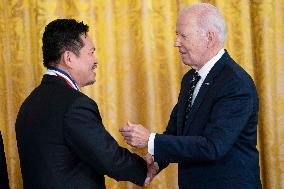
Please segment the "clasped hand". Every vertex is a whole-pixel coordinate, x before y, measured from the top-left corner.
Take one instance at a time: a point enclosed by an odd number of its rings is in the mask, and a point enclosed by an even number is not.
[[[149,138],[150,137],[150,133],[146,128],[139,124],[133,124],[129,122],[126,123],[128,124],[124,127],[119,129],[120,132],[127,144],[128,144],[133,147],[139,148],[143,148],[147,147]],[[144,159],[147,163],[148,173],[147,171],[147,176],[145,180],[144,185],[148,185],[153,179],[157,173],[159,169],[158,165],[156,162],[155,163],[151,154],[147,153],[146,157]]]
[[[152,156],[150,155],[152,154],[147,153],[146,157],[144,159],[147,163],[147,170],[148,168],[147,176],[144,182],[144,184],[145,186],[149,184],[151,182],[158,172],[159,168],[157,163],[155,162],[154,161]]]
[[[133,147],[139,148],[143,148],[147,147],[149,138],[150,137],[150,133],[146,128],[139,124],[133,124],[129,122],[126,123],[128,124],[124,127],[119,129],[120,132],[127,144],[128,144]]]

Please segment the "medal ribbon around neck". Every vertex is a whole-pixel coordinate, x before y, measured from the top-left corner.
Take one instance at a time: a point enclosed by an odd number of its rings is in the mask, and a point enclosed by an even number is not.
[[[79,87],[77,85],[68,74],[61,70],[57,68],[49,67],[46,72],[47,75],[52,75],[63,78],[70,87],[78,91],[80,91]]]

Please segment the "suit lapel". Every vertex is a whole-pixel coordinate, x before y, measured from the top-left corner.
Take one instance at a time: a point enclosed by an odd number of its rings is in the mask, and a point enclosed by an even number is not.
[[[214,81],[212,77],[208,78],[209,74],[204,81],[200,89],[196,98],[190,111],[189,113],[188,111],[188,118],[187,125],[185,125],[185,128],[183,133],[186,134],[188,131],[197,111],[199,108],[201,103],[204,99],[207,93],[208,89],[210,89],[213,84]]]
[[[206,96],[207,93],[210,88],[213,87],[215,78],[220,72],[225,64],[226,60],[228,60],[229,56],[227,52],[225,51],[224,55],[220,58],[212,68],[206,77],[202,84],[191,109],[189,113],[188,118],[187,125],[184,126],[183,134],[189,133],[188,132],[192,122],[195,117],[195,115],[199,109],[200,106]],[[209,98],[211,97],[206,97]]]
[[[190,70],[185,77],[186,77],[184,83],[182,83],[181,89],[181,93],[179,99],[179,112],[178,110],[179,117],[177,125],[178,125],[177,130],[177,134],[180,135],[183,131],[184,126],[185,122],[185,116],[187,100],[190,87],[190,78],[193,76],[191,75],[195,72],[192,70]]]

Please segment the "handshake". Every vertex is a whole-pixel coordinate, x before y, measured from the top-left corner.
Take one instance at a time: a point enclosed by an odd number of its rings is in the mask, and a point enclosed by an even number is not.
[[[150,133],[146,128],[139,124],[133,124],[128,121],[126,126],[122,128],[119,129],[120,132],[127,144],[133,147],[138,148],[144,148],[148,146],[148,142],[150,135]],[[151,154],[147,152],[147,154],[143,159],[146,161],[148,170],[146,179],[145,180],[144,185],[148,185],[153,179],[158,172],[159,171],[159,167],[157,163],[154,160]]]

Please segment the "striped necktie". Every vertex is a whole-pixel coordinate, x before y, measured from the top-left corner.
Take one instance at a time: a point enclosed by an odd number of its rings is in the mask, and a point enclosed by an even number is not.
[[[191,110],[192,105],[192,101],[194,90],[197,84],[201,77],[196,70],[195,73],[194,73],[190,83],[190,87],[187,101],[186,114]]]

